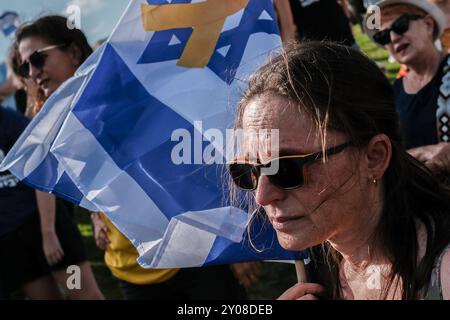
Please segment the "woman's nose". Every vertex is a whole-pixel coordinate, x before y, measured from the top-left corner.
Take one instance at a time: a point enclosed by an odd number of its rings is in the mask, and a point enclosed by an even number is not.
[[[269,180],[268,176],[264,175],[260,175],[258,183],[258,187],[255,195],[257,203],[262,206],[266,206],[283,199],[286,191],[279,188],[272,184]]]
[[[400,35],[393,31],[391,31],[390,34],[390,38],[392,43],[396,42],[397,41],[402,38],[402,35]]]
[[[35,82],[36,82],[38,76],[41,72],[42,70],[35,67],[30,63],[29,74],[29,78]]]

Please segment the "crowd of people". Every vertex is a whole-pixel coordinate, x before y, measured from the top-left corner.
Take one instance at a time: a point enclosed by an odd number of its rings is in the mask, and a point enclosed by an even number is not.
[[[286,50],[258,70],[251,78],[236,111],[236,128],[280,129],[280,153],[277,159],[268,158],[266,154],[251,154],[254,149],[245,150],[257,163],[237,160],[228,165],[232,185],[231,192],[246,191],[249,196],[248,211],[267,215],[283,248],[296,251],[310,249],[313,262],[308,267],[308,283],[299,283],[285,292],[279,299],[450,299],[450,99],[450,0],[386,0],[378,1],[314,0],[274,0],[280,31]],[[19,289],[28,299],[105,299],[87,260],[81,235],[74,221],[74,206],[49,194],[28,188],[9,173],[0,173],[0,259],[8,262],[0,264],[0,298],[7,299]],[[17,111],[0,107],[0,160],[6,155],[32,118],[38,114],[45,101],[71,76],[93,51],[81,29],[67,29],[67,19],[60,16],[45,16],[19,27],[8,57],[9,77],[0,87],[0,97],[14,94]],[[102,212],[92,212],[91,219],[97,246],[105,252],[105,263],[118,281],[126,299],[202,300],[207,299],[247,299],[246,289],[259,280],[261,265],[256,262],[197,268],[145,270],[137,263],[138,251]],[[387,51],[402,67],[401,76],[392,85],[379,66],[360,51],[352,32],[351,22],[360,23],[369,38]],[[81,290],[66,290],[67,266],[76,265],[81,269]],[[363,11],[374,4],[381,9],[381,27],[369,29]],[[279,169],[276,174],[265,176],[260,167],[278,160]],[[371,276],[376,271],[379,275],[379,283],[368,285]],[[253,141],[245,141],[243,146],[251,146]]]

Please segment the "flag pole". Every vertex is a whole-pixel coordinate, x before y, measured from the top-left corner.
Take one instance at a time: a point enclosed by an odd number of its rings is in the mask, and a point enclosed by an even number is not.
[[[308,281],[307,278],[304,261],[303,259],[301,260],[299,260],[295,261],[295,266],[296,270],[297,278],[298,283],[305,283]]]

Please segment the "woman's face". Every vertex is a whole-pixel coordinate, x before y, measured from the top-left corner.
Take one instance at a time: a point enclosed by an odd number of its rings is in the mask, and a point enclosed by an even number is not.
[[[390,33],[391,39],[391,43],[387,44],[385,47],[395,59],[395,60],[401,64],[409,65],[418,59],[422,59],[424,55],[428,52],[430,48],[434,47],[433,35],[434,25],[434,21],[430,16],[426,16],[425,18],[417,20],[410,20],[408,29],[404,34],[400,35],[392,31]],[[381,27],[381,31],[391,27],[394,22],[405,13],[399,13],[397,14],[388,14],[383,16]]]
[[[280,243],[284,248],[292,250],[301,250],[335,238],[344,241],[354,227],[360,225],[367,207],[367,197],[369,188],[367,174],[364,168],[364,161],[359,160],[358,152],[354,147],[349,147],[340,153],[329,156],[327,162],[317,161],[307,165],[307,183],[298,189],[290,190],[284,190],[275,186],[269,182],[267,176],[261,175],[255,195],[257,203],[264,208],[277,234]],[[299,114],[298,108],[289,104],[286,99],[271,92],[251,100],[244,110],[243,125],[243,130],[279,129],[279,156],[308,154],[321,151],[321,145],[315,124],[304,114]],[[254,140],[256,135],[249,137],[244,137],[244,150],[250,158],[258,158],[263,163],[269,162],[268,152],[260,152],[253,147],[260,142]],[[328,131],[327,148],[349,142],[343,134]]]
[[[41,69],[39,69],[30,64],[30,70],[29,75],[31,80],[35,82],[43,91],[46,97],[50,96],[63,82],[72,77],[79,64],[78,59],[69,51],[63,51],[58,48],[55,48],[41,53],[46,56],[45,63]],[[19,50],[21,61],[28,61],[28,59],[32,54],[38,50],[49,47],[51,45],[38,37],[27,37],[22,40],[19,45]]]

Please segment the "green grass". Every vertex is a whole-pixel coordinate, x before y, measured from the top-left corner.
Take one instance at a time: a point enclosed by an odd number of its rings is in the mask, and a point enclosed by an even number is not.
[[[107,299],[123,299],[116,279],[113,277],[103,261],[103,253],[96,247],[92,232],[88,213],[82,210],[78,210],[76,214],[76,219],[80,230],[83,236],[87,252],[88,258],[93,268],[98,283],[102,291]],[[274,299],[295,283],[296,278],[294,266],[289,264],[275,263],[263,263],[261,276],[258,283],[249,290],[249,295],[251,299]],[[380,48],[361,32],[360,27],[355,27],[354,32],[356,40],[362,51],[375,61],[385,66],[387,70],[387,75],[390,80],[394,80],[399,68],[398,64],[388,62],[389,54],[384,50]]]
[[[355,26],[353,29],[355,38],[361,50],[366,54],[372,59],[378,63],[384,65],[387,71],[387,76],[391,81],[395,80],[395,79],[400,67],[398,63],[392,63],[388,62],[389,54],[387,51],[381,48],[373,42],[364,34],[359,26]]]

